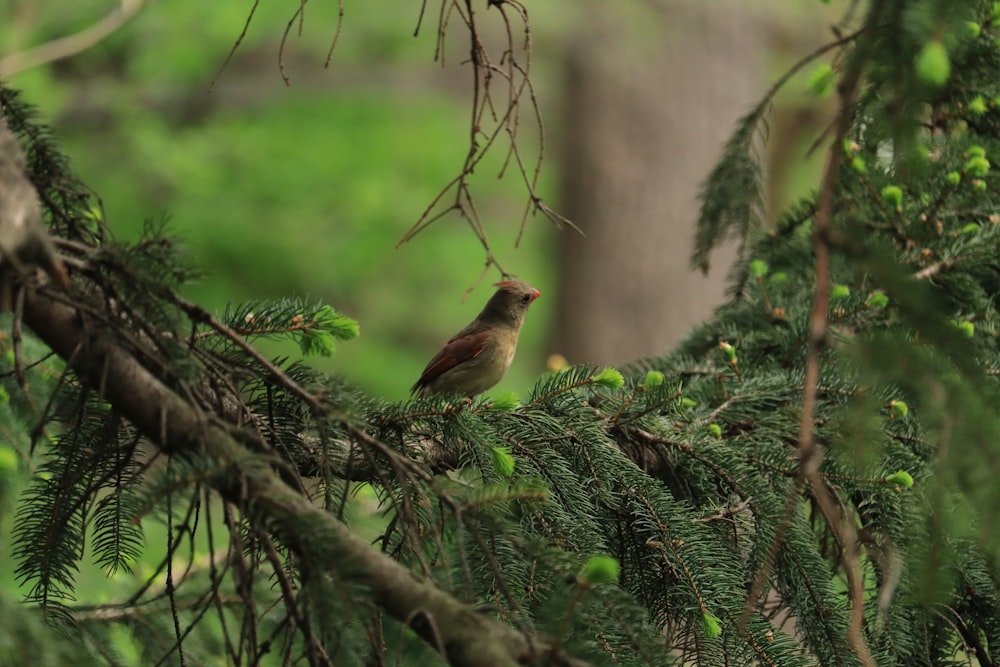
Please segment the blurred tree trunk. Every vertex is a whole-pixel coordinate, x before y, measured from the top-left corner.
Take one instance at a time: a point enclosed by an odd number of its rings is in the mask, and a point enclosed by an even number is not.
[[[616,363],[667,351],[698,321],[705,318],[723,300],[726,274],[734,256],[732,247],[717,252],[708,277],[690,268],[689,259],[698,207],[697,192],[738,119],[764,93],[768,30],[765,22],[738,0],[656,0],[637,10],[633,3],[587,3],[587,23],[569,49],[565,86],[562,167],[564,178],[560,210],[584,230],[586,237],[566,232],[559,237],[559,293],[553,349],[572,362]]]

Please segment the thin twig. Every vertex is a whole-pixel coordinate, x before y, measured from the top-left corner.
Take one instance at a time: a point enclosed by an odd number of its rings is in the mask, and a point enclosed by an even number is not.
[[[76,33],[50,41],[25,51],[15,53],[0,59],[0,79],[8,79],[19,72],[74,55],[92,47],[120,28],[140,11],[144,0],[121,0],[120,5],[90,26]]]
[[[209,87],[209,92],[212,92],[219,77],[227,67],[231,61],[237,50],[247,35],[250,24],[260,3],[260,0],[255,0],[250,10],[241,32],[226,57],[213,79]]]
[[[839,509],[819,470],[823,456],[813,434],[820,375],[820,356],[826,344],[830,290],[830,235],[837,192],[837,184],[843,152],[843,142],[851,128],[854,101],[864,62],[861,53],[855,52],[838,87],[840,104],[833,141],[829,150],[827,166],[820,187],[814,225],[813,246],[816,259],[816,284],[813,308],[809,320],[809,334],[804,379],[804,386],[798,446],[799,460],[798,476],[807,483],[829,527],[844,549],[843,563],[847,577],[851,602],[851,618],[848,630],[848,641],[863,664],[872,667],[876,665],[864,638],[864,580],[861,572],[860,547],[853,518]]]
[[[918,280],[922,280],[927,279],[943,271],[950,269],[954,262],[952,259],[946,259],[934,263],[916,272],[913,277]]]
[[[438,19],[438,36],[435,58],[444,66],[444,41],[449,19],[456,13],[464,23],[469,36],[468,57],[464,62],[472,66],[472,102],[468,129],[469,147],[459,173],[440,189],[418,218],[397,243],[397,249],[439,219],[456,210],[464,216],[487,254],[486,267],[495,266],[505,277],[509,275],[500,265],[490,245],[485,226],[478,215],[469,183],[469,179],[486,154],[490,152],[501,135],[507,136],[507,153],[497,178],[502,178],[511,159],[515,162],[529,195],[514,246],[519,246],[528,215],[538,210],[557,226],[567,225],[580,232],[573,223],[544,204],[536,190],[544,154],[544,125],[530,75],[532,41],[526,6],[513,0],[488,3],[487,9],[497,8],[505,27],[506,47],[502,52],[498,63],[494,63],[481,39],[472,0],[443,0]],[[527,94],[539,135],[539,154],[532,167],[526,164],[519,146],[519,131],[522,98]],[[501,78],[507,87],[502,107],[495,103],[493,80]],[[516,49],[512,19],[515,15],[522,22],[524,37],[523,43]],[[447,196],[454,198],[442,211],[437,208]],[[425,9],[422,5],[417,31]]]
[[[326,60],[324,64],[324,68],[329,68],[333,53],[339,41],[343,25],[344,11],[344,5],[343,0],[338,0],[338,15],[336,28],[334,36],[327,54]]]
[[[290,19],[286,26],[279,44],[278,62],[280,74],[287,88],[291,86],[290,79],[286,72],[284,58],[284,52],[287,41],[292,29],[300,15],[304,13],[304,3],[300,3]]]

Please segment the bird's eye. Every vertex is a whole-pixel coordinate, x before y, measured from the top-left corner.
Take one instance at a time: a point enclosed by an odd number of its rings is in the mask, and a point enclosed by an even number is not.
[[[524,304],[530,303],[531,299],[531,295],[529,294],[524,294],[521,299],[522,303],[526,303]]]

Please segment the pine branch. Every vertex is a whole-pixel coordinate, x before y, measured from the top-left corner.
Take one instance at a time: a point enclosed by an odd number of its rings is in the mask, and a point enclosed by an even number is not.
[[[335,566],[344,579],[357,581],[369,588],[377,605],[400,622],[411,626],[423,639],[445,653],[452,664],[461,667],[517,665],[547,657],[544,645],[500,624],[428,583],[417,579],[406,568],[379,553],[332,516],[311,504],[305,496],[282,481],[269,461],[242,444],[253,435],[242,434],[184,401],[150,372],[123,345],[84,312],[29,289],[25,299],[24,316],[26,324],[84,378],[103,389],[104,397],[165,452],[181,457],[206,456],[229,466],[229,474],[215,478],[212,483],[223,497],[244,509],[257,525],[268,529],[298,554],[307,573]],[[553,664],[583,664],[559,654]]]

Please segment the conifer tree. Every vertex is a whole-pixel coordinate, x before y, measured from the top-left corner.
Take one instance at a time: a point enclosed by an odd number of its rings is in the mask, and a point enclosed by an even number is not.
[[[0,600],[9,622],[0,623],[0,664],[121,664],[121,634],[130,635],[141,664],[776,665],[996,664],[1000,635],[997,519],[1000,445],[997,293],[1000,283],[998,180],[990,164],[1000,150],[1000,3],[965,0],[874,0],[852,4],[833,41],[802,61],[802,68],[833,55],[814,81],[838,91],[838,117],[818,142],[828,157],[817,192],[786,211],[774,229],[761,220],[762,173],[755,157],[775,88],[742,121],[704,187],[696,264],[728,233],[742,241],[741,262],[732,270],[732,300],[670,353],[619,369],[571,367],[540,378],[528,397],[460,404],[439,397],[392,404],[310,368],[309,355],[343,353],[335,346],[357,334],[357,325],[328,305],[297,300],[236,304],[216,316],[177,293],[190,270],[164,229],[153,224],[136,244],[114,241],[88,190],[70,172],[52,137],[13,90],[0,92],[2,115],[27,152],[27,171],[71,281],[66,291],[25,269],[14,276],[2,408],[14,448],[0,449],[0,482],[16,467],[31,471],[31,483],[14,503],[16,575],[30,590],[25,602]],[[114,573],[153,563],[130,598],[84,605],[75,600],[75,574],[85,558]],[[371,544],[351,526],[352,496],[371,489],[385,517],[384,530]],[[306,360],[268,359],[252,343],[277,336],[299,341]],[[0,202],[9,202],[8,178],[0,186]]]

